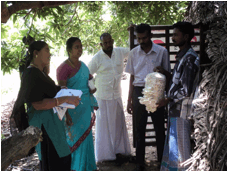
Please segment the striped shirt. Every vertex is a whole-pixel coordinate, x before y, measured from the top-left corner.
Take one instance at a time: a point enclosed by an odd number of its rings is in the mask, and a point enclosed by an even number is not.
[[[197,73],[199,69],[199,58],[196,52],[190,47],[187,47],[183,50],[178,52],[177,57],[176,55],[177,62],[174,67],[172,79],[170,83],[170,87],[168,93],[168,98],[169,96],[172,100],[169,104],[169,116],[174,117],[180,117],[182,102],[185,98],[190,96],[192,92],[194,81]]]

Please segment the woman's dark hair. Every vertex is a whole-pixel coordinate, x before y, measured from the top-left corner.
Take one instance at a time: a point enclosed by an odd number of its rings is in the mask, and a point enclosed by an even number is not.
[[[29,66],[33,58],[33,54],[35,50],[39,51],[47,45],[47,43],[43,41],[36,41],[32,42],[29,46],[29,55],[26,62],[25,68],[24,70]]]
[[[26,90],[25,90],[21,87],[20,88],[17,99],[15,102],[12,113],[10,119],[10,126],[11,134],[15,133],[17,132],[12,130],[15,130],[17,128],[19,132],[27,128],[28,126],[27,113],[24,104],[24,95]],[[26,64],[23,71],[28,67],[31,62],[33,58],[33,53],[35,50],[39,51],[47,45],[47,43],[43,41],[35,41],[29,45],[29,55],[27,59]],[[23,81],[21,79],[21,86]]]
[[[150,25],[142,23],[139,25],[137,25],[135,29],[136,33],[144,33],[146,30],[150,36],[151,32],[151,28]]]
[[[66,50],[68,54],[69,57],[69,52],[67,51],[72,50],[72,47],[74,42],[80,40],[78,41],[82,41],[77,37],[71,37],[67,40],[66,45]]]
[[[22,40],[25,45],[29,45],[33,42],[35,41],[34,38],[29,35],[26,37],[25,35]]]
[[[189,39],[188,41],[190,42],[194,36],[194,28],[192,24],[188,22],[179,22],[181,21],[178,22],[173,25],[173,29],[176,28],[178,28],[180,32],[182,32],[184,34],[189,34]]]
[[[24,98],[26,90],[23,87],[22,89],[22,84],[23,80],[21,80],[21,86],[18,94],[17,99],[15,102],[12,113],[10,117],[10,122],[9,120],[10,125],[10,129],[11,135],[14,135],[24,130],[28,127],[29,127],[27,111],[24,104]],[[24,71],[30,64],[33,58],[33,53],[35,50],[39,51],[47,45],[47,43],[43,41],[35,41],[29,45],[29,54],[27,58],[26,64],[23,70],[21,71],[25,72]],[[29,151],[28,156],[29,156],[35,152],[35,147],[34,147]]]

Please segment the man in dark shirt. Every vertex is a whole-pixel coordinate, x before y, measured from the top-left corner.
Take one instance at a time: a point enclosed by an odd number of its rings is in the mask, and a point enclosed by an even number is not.
[[[160,107],[165,105],[169,103],[171,104],[176,103],[180,105],[181,105],[180,100],[184,99],[184,98],[189,96],[192,92],[193,84],[197,71],[198,73],[199,65],[199,58],[196,52],[192,49],[190,41],[194,36],[194,29],[191,23],[185,22],[179,22],[173,25],[174,29],[172,40],[173,41],[175,46],[178,46],[180,50],[179,51],[176,56],[177,63],[175,64],[172,76],[171,75],[172,79],[170,83],[170,87],[168,93],[168,97],[160,101],[159,106]],[[153,70],[164,74],[164,72],[166,76],[170,77],[171,74],[166,71],[161,67],[157,67]],[[173,114],[174,116],[178,116],[178,114]]]
[[[168,127],[165,146],[164,149],[161,167],[161,170],[185,170],[189,168],[180,164],[189,158],[191,154],[190,143],[190,125],[187,119],[187,113],[188,107],[185,103],[188,98],[192,93],[196,83],[195,79],[199,70],[199,58],[196,52],[192,49],[190,41],[194,36],[194,29],[191,23],[185,22],[179,22],[173,25],[174,29],[172,40],[173,40],[175,46],[178,46],[180,50],[176,56],[177,63],[175,64],[168,92],[167,97],[162,100],[158,103],[158,107],[164,106],[168,104],[169,109],[168,114]],[[157,67],[153,70],[165,74],[168,78],[171,75],[161,67]]]

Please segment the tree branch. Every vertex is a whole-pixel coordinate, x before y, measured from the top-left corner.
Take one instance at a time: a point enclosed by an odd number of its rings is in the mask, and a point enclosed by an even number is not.
[[[24,21],[28,15],[34,10],[32,9],[23,17]]]
[[[40,9],[44,7],[54,7],[56,6],[70,4],[77,3],[77,1],[18,1],[14,4],[8,7],[6,6],[5,1],[1,1],[1,23],[6,23],[12,14],[13,14],[19,11],[29,9],[36,8],[40,8]]]
[[[37,13],[36,9],[35,12],[33,16],[30,28],[28,34],[29,36],[33,23],[34,19],[36,15],[36,11]]]
[[[77,6],[76,4],[74,11],[74,13],[71,18],[66,25],[67,26],[72,20],[76,13]]]
[[[80,22],[80,20],[78,16],[77,9],[76,11],[78,3],[75,7],[74,13],[71,18],[65,26],[67,26],[71,21],[72,23],[73,18],[75,15],[76,13],[77,15],[77,16]],[[62,37],[65,33],[69,28],[70,27],[66,28],[62,35]]]
[[[16,160],[18,160],[27,156],[30,149],[38,144],[42,139],[42,133],[40,129],[36,127],[30,126],[25,130],[16,135],[9,138],[1,141],[1,168],[2,172],[4,170],[12,163]]]

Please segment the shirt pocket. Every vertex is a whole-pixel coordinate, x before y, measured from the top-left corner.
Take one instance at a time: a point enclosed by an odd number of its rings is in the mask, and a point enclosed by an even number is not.
[[[115,64],[115,69],[118,74],[119,74],[123,72],[123,67],[124,63],[123,65],[123,60],[119,58],[120,59],[116,59]]]
[[[122,66],[123,64],[123,60],[119,58],[115,60],[115,65],[118,66]]]
[[[161,66],[161,65],[160,61],[156,59],[153,59],[151,60],[152,64],[152,69],[153,67],[152,71],[155,67],[160,66]]]
[[[102,73],[106,73],[110,71],[111,69],[112,71],[112,66],[109,60],[103,60],[98,70],[98,72]]]

